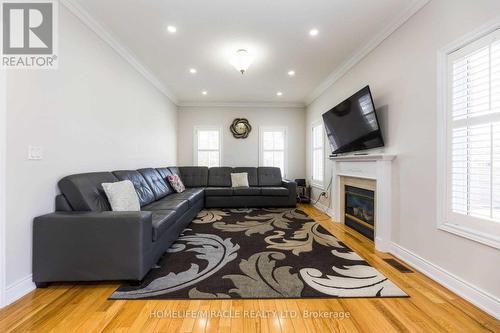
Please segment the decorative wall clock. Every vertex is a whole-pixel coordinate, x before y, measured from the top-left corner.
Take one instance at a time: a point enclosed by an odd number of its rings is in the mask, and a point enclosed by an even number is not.
[[[252,129],[251,125],[250,125],[248,120],[245,118],[235,118],[230,127],[230,129],[232,133],[235,138],[242,139],[247,138]]]

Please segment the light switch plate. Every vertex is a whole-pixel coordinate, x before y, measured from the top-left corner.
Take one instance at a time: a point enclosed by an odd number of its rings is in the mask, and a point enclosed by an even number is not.
[[[39,160],[43,159],[43,147],[39,146],[29,146],[28,149],[28,159],[31,160]]]

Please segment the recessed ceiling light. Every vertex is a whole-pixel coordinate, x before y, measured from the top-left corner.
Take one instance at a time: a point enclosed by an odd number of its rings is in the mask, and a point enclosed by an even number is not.
[[[317,36],[319,33],[318,29],[314,28],[309,31],[309,35],[315,37],[313,36]]]
[[[209,93],[205,90],[203,91],[202,92],[203,95],[207,95]]]
[[[282,96],[284,94],[280,91],[279,91],[275,94],[278,96]]]
[[[296,74],[294,70],[290,70],[290,72],[289,70],[287,74],[290,76],[295,76],[295,74]]]
[[[171,25],[167,26],[167,31],[172,34],[176,32],[177,30],[178,29],[174,26]]]
[[[191,74],[196,74],[197,73],[197,69],[193,68],[190,68],[189,71]]]

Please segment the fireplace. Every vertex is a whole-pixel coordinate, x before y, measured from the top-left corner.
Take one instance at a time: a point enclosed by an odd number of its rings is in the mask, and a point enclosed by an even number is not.
[[[344,185],[345,200],[344,223],[348,226],[370,239],[374,241],[375,217],[375,192],[371,190],[348,185]]]
[[[373,230],[368,234],[374,237],[374,246],[377,251],[386,252],[390,252],[392,245],[393,205],[397,205],[398,198],[393,198],[392,183],[392,164],[396,156],[389,154],[368,154],[370,155],[339,156],[330,158],[333,162],[332,169],[333,173],[332,192],[332,209],[330,213],[335,221],[346,224],[345,186],[350,186],[373,191],[368,193],[374,197],[374,213]],[[372,228],[358,222],[357,226],[362,225],[366,227],[365,231]],[[352,226],[356,222],[349,222]]]

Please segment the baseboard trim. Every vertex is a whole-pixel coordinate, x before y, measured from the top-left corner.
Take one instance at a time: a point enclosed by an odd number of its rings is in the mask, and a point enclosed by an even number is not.
[[[468,301],[487,313],[500,320],[500,299],[477,287],[444,269],[430,262],[407,249],[393,242],[391,245],[390,253],[422,273]]]
[[[30,275],[17,281],[10,285],[6,287],[5,296],[5,304],[2,306],[6,306],[14,302],[20,298],[24,296],[35,289],[36,287],[32,280],[32,275]]]
[[[334,214],[332,209],[318,202],[317,202],[313,204],[314,207],[320,210],[325,213],[329,216],[333,218]]]

